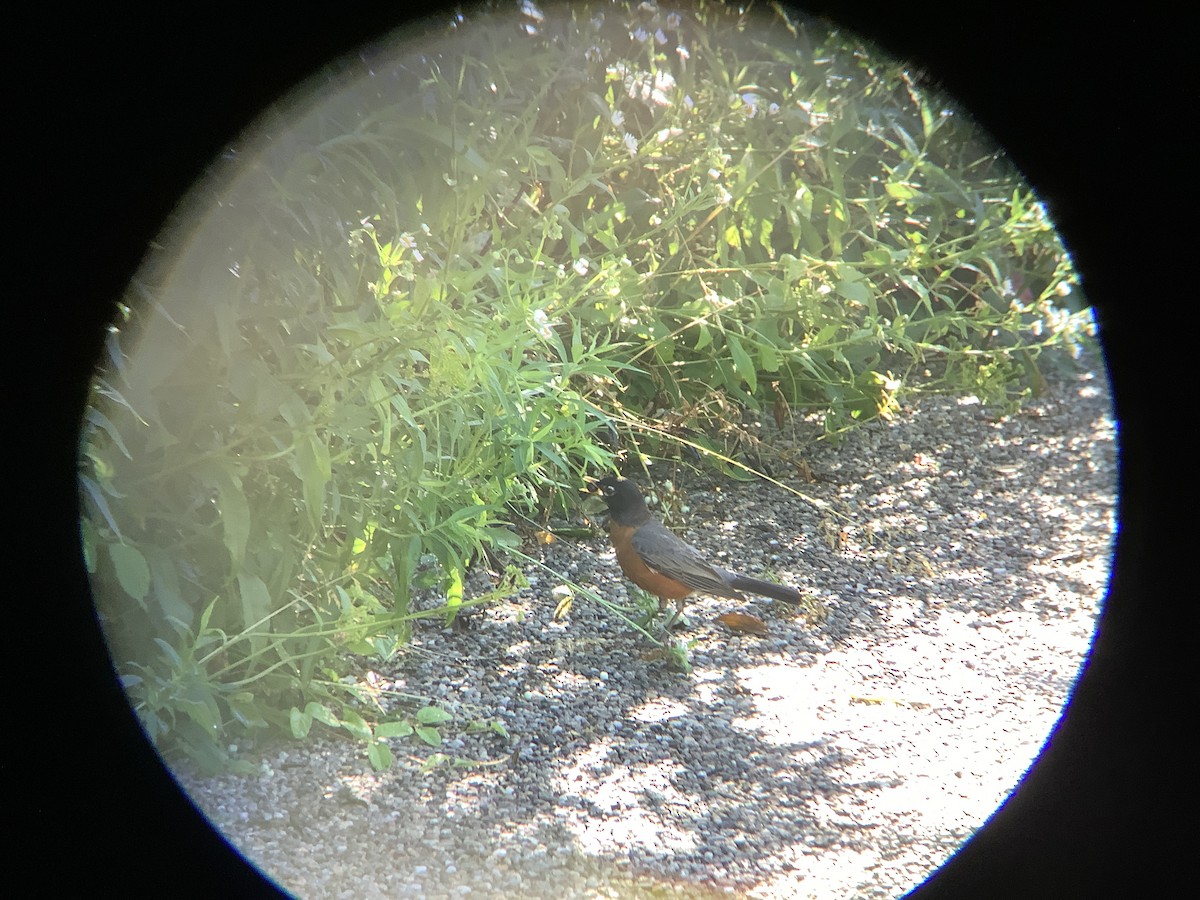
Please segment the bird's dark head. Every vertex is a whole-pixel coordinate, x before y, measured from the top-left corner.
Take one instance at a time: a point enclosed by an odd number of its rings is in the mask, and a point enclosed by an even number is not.
[[[646,511],[645,503],[642,495],[635,483],[625,477],[607,476],[598,480],[594,486],[594,492],[602,498],[606,504],[610,514],[619,519],[626,514]]]

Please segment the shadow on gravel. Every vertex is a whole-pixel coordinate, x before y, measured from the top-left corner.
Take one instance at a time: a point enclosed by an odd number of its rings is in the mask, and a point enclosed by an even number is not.
[[[688,483],[691,517],[674,525],[689,541],[749,572],[773,571],[821,601],[828,616],[813,626],[766,599],[740,605],[703,598],[688,607],[691,673],[686,676],[646,657],[647,642],[605,610],[577,601],[564,621],[555,621],[546,576],[515,599],[472,613],[464,630],[420,626],[410,649],[378,675],[401,690],[434,699],[457,719],[503,724],[507,739],[488,728],[447,738],[444,764],[422,772],[430,751],[412,744],[397,745],[398,767],[374,774],[354,746],[290,748],[275,778],[232,780],[258,815],[234,822],[201,797],[211,818],[256,864],[304,897],[372,887],[389,895],[451,895],[465,891],[538,897],[605,891],[620,897],[662,892],[694,896],[766,885],[808,885],[840,862],[833,889],[880,897],[913,885],[953,853],[1013,787],[1059,713],[1075,677],[1107,571],[1112,534],[1114,458],[1104,402],[1074,405],[1082,380],[1028,415],[992,422],[954,400],[925,405],[885,429],[863,429],[814,461],[819,481],[802,487],[826,508],[760,484]],[[546,565],[622,604],[627,589],[604,538],[541,548]],[[732,608],[754,613],[771,627],[766,637],[730,634],[715,619]],[[1012,629],[1050,629],[1073,620],[1075,631],[1042,637],[1029,657],[1013,656]],[[998,779],[992,800],[963,799],[990,776]],[[993,751],[994,734],[1031,730]],[[280,794],[281,784],[304,785],[300,793]],[[368,861],[341,863],[351,851]]]

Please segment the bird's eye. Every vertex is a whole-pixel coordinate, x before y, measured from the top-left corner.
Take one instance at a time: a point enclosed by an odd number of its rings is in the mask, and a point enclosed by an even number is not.
[[[611,485],[606,485],[603,489],[603,493],[607,496],[612,496],[615,492],[615,488]]]

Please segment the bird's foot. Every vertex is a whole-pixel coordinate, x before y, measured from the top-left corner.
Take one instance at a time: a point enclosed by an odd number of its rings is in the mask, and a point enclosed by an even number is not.
[[[665,632],[669,633],[674,630],[683,630],[690,627],[690,623],[680,609],[675,609],[662,625]]]

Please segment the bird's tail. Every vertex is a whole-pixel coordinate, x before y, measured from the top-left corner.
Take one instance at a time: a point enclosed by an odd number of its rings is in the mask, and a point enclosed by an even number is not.
[[[735,589],[791,603],[799,603],[802,599],[800,592],[789,586],[738,574],[732,574],[729,584]]]

